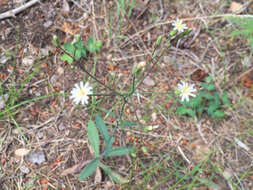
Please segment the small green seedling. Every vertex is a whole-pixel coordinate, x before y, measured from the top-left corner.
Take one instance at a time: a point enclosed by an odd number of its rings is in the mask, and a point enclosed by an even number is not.
[[[125,183],[128,181],[117,173],[113,171],[107,166],[105,165],[101,162],[103,158],[105,158],[115,156],[120,156],[128,154],[130,154],[135,150],[131,147],[123,147],[125,146],[117,147],[113,147],[114,139],[113,137],[109,135],[107,128],[104,122],[100,116],[96,114],[95,120],[96,124],[91,120],[89,121],[87,131],[88,129],[88,139],[91,146],[94,152],[94,154],[95,158],[87,164],[85,168],[82,170],[80,175],[79,180],[82,180],[88,177],[94,173],[98,167],[102,168],[107,175],[115,182],[120,184]],[[100,144],[99,135],[98,131],[99,131],[106,145],[105,147],[105,151],[101,154],[100,153]]]
[[[86,57],[86,48],[83,43],[79,34],[77,37],[76,35],[74,42],[72,43],[64,43],[64,50],[68,53],[64,53],[61,57],[61,58],[62,61],[66,61],[70,64],[72,64],[74,60],[74,58],[78,60],[83,57]]]
[[[225,114],[222,108],[231,106],[231,105],[226,92],[225,92],[220,96],[216,89],[216,85],[212,82],[212,78],[211,77],[207,77],[204,83],[201,83],[202,89],[197,96],[191,99],[187,102],[187,101],[182,102],[182,105],[177,108],[176,113],[180,114],[181,115],[188,115],[192,117],[201,117],[202,113],[205,112],[212,118],[222,118],[226,115]]]
[[[61,57],[62,62],[63,61],[67,61],[70,65],[71,64],[73,63],[75,59],[78,60],[82,59],[80,58],[84,58],[87,56],[86,51],[91,52],[89,53],[94,53],[97,51],[99,51],[102,45],[102,43],[101,41],[97,41],[92,37],[88,39],[86,47],[82,41],[80,35],[77,35],[72,43],[64,43],[64,48],[63,48],[65,52]],[[58,37],[55,35],[54,34],[53,39],[54,43],[56,47],[60,47],[60,43]]]

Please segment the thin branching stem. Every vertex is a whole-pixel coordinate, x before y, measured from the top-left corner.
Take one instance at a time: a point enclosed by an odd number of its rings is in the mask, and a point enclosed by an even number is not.
[[[66,51],[66,50],[59,46],[58,48],[60,49],[69,56],[73,58],[77,64],[82,70],[83,71],[90,77],[98,83],[100,84],[114,93],[120,96],[125,96],[120,93],[111,88],[105,84],[101,81],[99,80],[94,76],[87,71],[79,61],[75,59],[75,57]]]

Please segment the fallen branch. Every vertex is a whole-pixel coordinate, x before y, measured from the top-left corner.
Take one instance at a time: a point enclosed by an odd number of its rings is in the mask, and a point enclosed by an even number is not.
[[[0,14],[0,20],[11,17],[15,17],[16,15],[17,14],[32,6],[40,1],[41,0],[32,0],[19,7],[15,9],[8,11],[4,13]]]

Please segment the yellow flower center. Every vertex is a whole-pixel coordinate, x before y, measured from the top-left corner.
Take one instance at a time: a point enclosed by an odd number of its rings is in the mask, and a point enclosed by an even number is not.
[[[85,96],[87,92],[86,91],[85,89],[81,89],[78,91],[78,95],[81,97]]]
[[[183,25],[179,22],[176,23],[176,28],[178,29],[182,29],[183,27]]]
[[[188,86],[186,86],[182,88],[182,94],[189,94],[190,90]]]

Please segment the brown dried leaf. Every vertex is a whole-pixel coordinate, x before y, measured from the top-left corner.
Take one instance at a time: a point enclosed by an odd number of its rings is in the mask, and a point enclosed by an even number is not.
[[[71,167],[64,170],[61,174],[61,176],[65,176],[69,174],[73,174],[76,173],[81,170],[84,166],[88,164],[91,160],[86,160],[88,161],[83,161]]]
[[[61,30],[65,32],[66,33],[73,35],[78,34],[76,33],[80,33],[80,28],[77,26],[72,24],[72,26],[70,23],[66,22],[65,21],[61,27]]]
[[[199,81],[200,82],[204,81],[204,80],[208,75],[206,72],[200,69],[198,69],[194,72],[193,73],[191,76],[191,79],[194,81]]]
[[[95,178],[94,182],[97,183],[101,183],[102,179],[102,174],[100,169],[99,166],[96,170]]]

